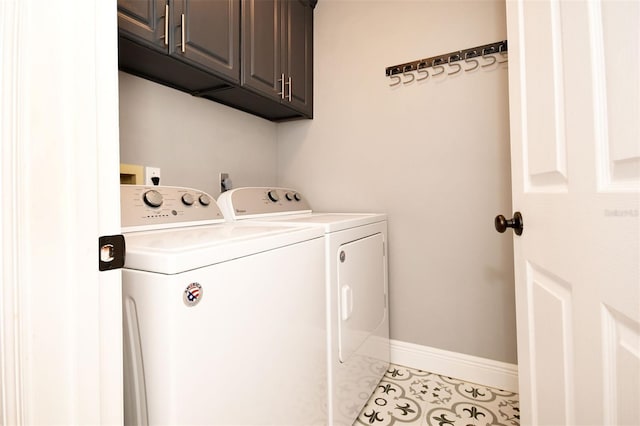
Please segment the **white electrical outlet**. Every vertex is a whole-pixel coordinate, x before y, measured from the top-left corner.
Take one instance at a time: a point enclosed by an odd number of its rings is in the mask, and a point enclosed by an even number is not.
[[[160,180],[160,168],[158,167],[151,167],[147,166],[146,168],[145,166],[145,185],[151,186],[156,185],[158,185]],[[153,183],[155,179],[152,178],[157,178],[157,183]]]

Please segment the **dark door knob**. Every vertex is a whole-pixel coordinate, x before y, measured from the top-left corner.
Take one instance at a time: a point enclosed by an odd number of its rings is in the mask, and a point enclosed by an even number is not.
[[[523,231],[523,220],[522,216],[520,212],[515,212],[512,219],[507,219],[502,215],[496,216],[494,223],[497,231],[501,233],[505,232],[507,228],[513,228],[516,235],[521,235]]]

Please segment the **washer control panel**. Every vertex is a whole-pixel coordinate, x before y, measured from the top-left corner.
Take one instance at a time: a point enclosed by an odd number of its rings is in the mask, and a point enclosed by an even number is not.
[[[284,214],[290,214],[311,213],[311,208],[306,199],[297,190],[286,188],[256,187],[244,187],[230,190],[222,193],[218,199],[218,204],[222,210],[227,220],[235,220],[239,219]]]
[[[123,231],[147,230],[223,222],[224,218],[220,209],[212,197],[203,191],[182,187],[159,186],[121,185],[121,223]]]

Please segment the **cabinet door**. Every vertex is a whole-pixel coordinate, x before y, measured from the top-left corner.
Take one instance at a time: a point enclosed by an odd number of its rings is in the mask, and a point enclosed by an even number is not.
[[[165,12],[166,0],[118,0],[117,4],[118,12],[118,25],[120,33],[141,43],[160,51],[167,51],[167,46],[165,43]]]
[[[236,83],[240,81],[239,64],[240,45],[239,36],[240,14],[240,0],[177,0],[173,3],[171,20],[173,31],[173,42],[169,51],[171,55],[176,56],[206,71],[212,71],[225,76]]]
[[[243,51],[242,66],[242,85],[270,98],[275,99],[281,99],[282,82],[281,69],[281,32],[280,28],[281,18],[281,0],[243,0],[242,9],[242,29],[243,33],[242,44]]]
[[[307,1],[295,0],[284,1],[283,46],[282,68],[290,85],[286,90],[286,94],[291,93],[290,100],[290,106],[296,110],[303,113],[308,117],[312,117],[313,95],[313,10]]]

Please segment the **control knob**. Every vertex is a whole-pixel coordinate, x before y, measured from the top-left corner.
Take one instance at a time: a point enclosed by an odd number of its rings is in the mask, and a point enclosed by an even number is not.
[[[182,201],[185,205],[190,206],[194,204],[194,199],[192,195],[188,193],[184,193],[182,197]]]
[[[301,199],[301,197],[299,193],[295,192],[287,192],[286,195],[286,199],[289,201],[300,201]]]
[[[204,206],[209,206],[211,202],[211,201],[210,197],[204,194],[202,194],[201,196],[200,194],[199,200],[200,204]]]
[[[279,201],[279,197],[276,190],[269,190],[267,194],[269,199],[273,202],[275,202]]]
[[[145,203],[146,204],[151,207],[156,207],[156,208],[161,206],[163,202],[163,198],[161,194],[156,190],[149,190],[144,193],[143,199]]]

